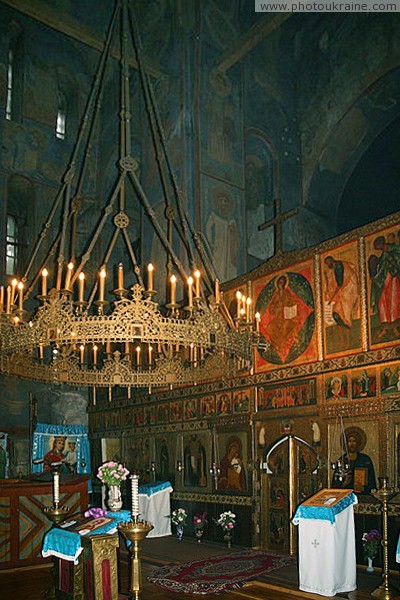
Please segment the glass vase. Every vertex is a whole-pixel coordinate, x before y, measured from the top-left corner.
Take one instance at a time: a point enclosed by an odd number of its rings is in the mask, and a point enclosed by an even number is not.
[[[203,536],[204,530],[204,528],[196,528],[195,531],[195,535],[198,543],[200,543]]]
[[[183,526],[181,525],[176,525],[176,536],[178,540],[178,541],[182,541],[184,530]]]
[[[373,562],[373,558],[367,557],[368,565],[366,569],[366,571],[370,573],[374,572]]]
[[[231,548],[232,544],[233,532],[232,530],[225,530],[224,535],[224,539],[227,543],[227,547],[230,548]]]

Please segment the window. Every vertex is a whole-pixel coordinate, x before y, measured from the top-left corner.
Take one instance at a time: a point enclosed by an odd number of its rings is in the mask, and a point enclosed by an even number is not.
[[[66,99],[64,94],[59,90],[58,99],[58,108],[55,133],[57,138],[61,139],[65,139],[66,131]]]
[[[9,49],[8,57],[7,78],[6,104],[6,116],[5,114],[7,120],[11,120],[12,116],[12,109],[13,87],[13,79],[14,57],[14,53],[12,49]]]
[[[12,276],[16,274],[18,257],[18,227],[16,219],[13,215],[7,215],[7,224],[6,247],[6,275]]]

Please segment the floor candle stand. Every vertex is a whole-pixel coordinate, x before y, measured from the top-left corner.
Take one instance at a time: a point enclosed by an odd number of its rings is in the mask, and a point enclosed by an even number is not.
[[[64,521],[68,515],[71,510],[65,507],[59,507],[59,503],[55,502],[54,504],[43,509],[43,514],[53,523],[53,527]],[[56,597],[56,584],[55,580],[57,571],[57,558],[53,556],[53,566],[51,570],[52,574],[52,582],[49,586],[45,593],[46,600],[54,600]]]
[[[400,591],[393,586],[389,582],[388,545],[388,501],[395,496],[398,491],[397,489],[388,487],[388,477],[379,478],[379,480],[381,487],[370,493],[382,503],[382,539],[381,544],[383,548],[383,557],[382,584],[371,593],[372,597],[384,600],[389,600],[398,596],[399,596]]]
[[[134,516],[131,521],[123,522],[118,525],[119,530],[125,538],[131,542],[129,549],[131,553],[131,584],[130,589],[131,597],[135,600],[139,600],[142,586],[141,560],[140,558],[141,550],[140,545],[143,540],[153,528],[153,524],[146,521],[139,521],[138,516]]]

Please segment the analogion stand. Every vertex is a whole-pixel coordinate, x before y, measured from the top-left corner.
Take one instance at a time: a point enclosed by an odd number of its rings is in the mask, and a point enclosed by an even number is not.
[[[352,490],[334,489],[323,489],[298,507],[293,519],[293,523],[299,526],[299,589],[306,592],[320,594],[326,596],[333,596],[341,592],[349,592],[356,589],[356,561],[354,515],[353,505],[357,503],[357,499]]]

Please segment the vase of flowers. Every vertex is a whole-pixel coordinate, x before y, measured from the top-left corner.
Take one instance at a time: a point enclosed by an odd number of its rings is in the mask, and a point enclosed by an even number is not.
[[[99,467],[97,474],[97,476],[102,482],[108,486],[108,499],[107,503],[108,507],[111,512],[118,512],[122,507],[122,499],[120,487],[122,482],[126,479],[130,472],[121,464],[113,461],[108,461]]]
[[[374,568],[372,564],[373,560],[377,555],[381,540],[381,535],[378,530],[373,529],[368,532],[364,532],[362,538],[364,559],[366,559],[368,564],[366,571],[369,572],[373,572]]]
[[[183,537],[184,529],[185,524],[186,526],[187,515],[186,511],[182,508],[178,508],[172,512],[171,518],[171,522],[176,526],[176,536],[179,541],[181,541]]]
[[[200,543],[203,536],[205,525],[208,525],[207,512],[202,512],[204,513],[195,513],[194,517],[193,518],[193,522],[195,534],[197,541]]]
[[[232,544],[233,532],[235,524],[236,515],[230,511],[225,511],[219,515],[219,518],[214,522],[222,528],[224,535],[224,539],[227,543],[228,548],[230,548]]]

